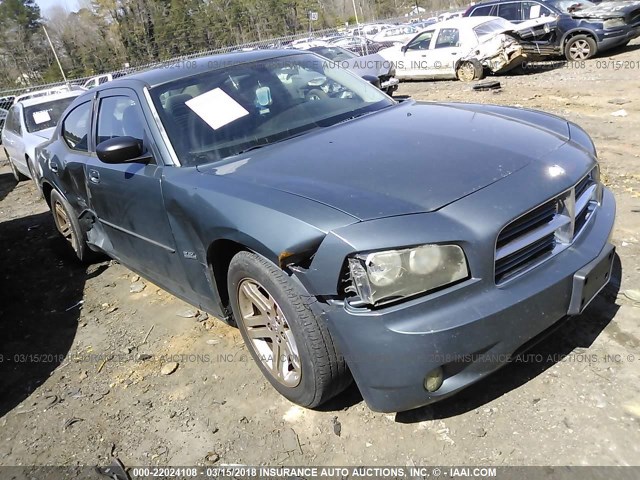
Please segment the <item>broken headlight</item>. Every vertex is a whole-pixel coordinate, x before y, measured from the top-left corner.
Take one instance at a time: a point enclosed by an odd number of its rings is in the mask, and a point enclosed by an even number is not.
[[[614,18],[610,19],[604,20],[603,24],[603,28],[606,29],[610,29],[622,27],[626,25],[626,23],[623,18]]]
[[[363,302],[375,306],[423,293],[469,278],[469,271],[463,250],[458,245],[423,245],[411,248],[358,254],[348,260],[352,285]]]

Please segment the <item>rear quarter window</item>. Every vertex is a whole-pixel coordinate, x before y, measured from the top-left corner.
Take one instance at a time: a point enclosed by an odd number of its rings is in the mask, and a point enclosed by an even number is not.
[[[91,101],[86,101],[75,108],[64,118],[62,129],[62,135],[66,144],[73,150],[84,152],[88,152],[88,142],[90,126],[91,106]]]
[[[487,5],[485,6],[481,6],[477,7],[470,12],[469,16],[490,16],[492,11],[493,7],[492,5]]]

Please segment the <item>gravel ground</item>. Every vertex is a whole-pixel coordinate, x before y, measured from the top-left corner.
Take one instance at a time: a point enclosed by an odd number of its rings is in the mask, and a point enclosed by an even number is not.
[[[317,412],[295,407],[272,389],[249,358],[238,331],[197,311],[114,262],[106,261],[86,267],[78,266],[56,234],[49,211],[29,181],[16,185],[7,167],[0,168],[0,251],[2,255],[0,323],[0,465],[88,465],[109,463],[114,455],[127,465],[259,464],[280,465],[419,464],[468,465],[631,465],[640,463],[640,305],[627,297],[640,288],[640,42],[636,41],[623,51],[569,68],[538,67],[519,74],[499,78],[501,90],[476,93],[470,85],[454,81],[402,83],[398,94],[430,101],[463,101],[523,106],[557,113],[585,127],[598,146],[604,179],[618,198],[618,217],[612,240],[619,254],[613,281],[582,316],[572,319],[525,357],[443,403],[400,414],[382,414],[370,412],[354,387]],[[170,361],[179,363],[174,372],[166,374]]]

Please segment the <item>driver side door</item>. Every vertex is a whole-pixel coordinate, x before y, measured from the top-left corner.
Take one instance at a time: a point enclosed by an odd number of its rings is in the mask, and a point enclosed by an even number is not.
[[[113,164],[102,163],[94,154],[86,162],[86,181],[90,205],[96,217],[99,228],[96,238],[89,237],[89,241],[104,242],[99,247],[132,268],[149,277],[162,279],[162,283],[183,284],[183,271],[164,205],[162,190],[163,166],[154,144],[136,91],[126,88],[101,90],[97,96],[93,138],[96,146],[102,142],[116,137],[127,136],[141,140],[150,160]]]
[[[428,71],[431,59],[431,52],[429,49],[435,35],[435,30],[431,29],[423,32],[416,36],[406,45],[402,58],[402,65],[396,68],[398,75],[408,79],[423,79],[430,78]]]

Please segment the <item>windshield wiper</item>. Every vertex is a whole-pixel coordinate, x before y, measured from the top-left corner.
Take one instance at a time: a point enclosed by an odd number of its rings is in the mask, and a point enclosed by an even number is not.
[[[311,131],[322,127],[314,127],[304,131],[300,133],[296,134],[274,141],[256,144],[246,148],[234,154],[234,156],[243,154],[248,152],[279,143],[301,136]]]

